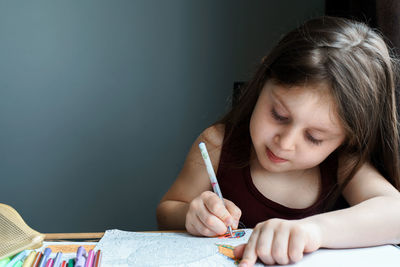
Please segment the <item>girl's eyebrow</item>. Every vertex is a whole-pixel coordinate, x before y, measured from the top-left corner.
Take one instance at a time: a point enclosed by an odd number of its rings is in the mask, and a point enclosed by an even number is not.
[[[283,100],[272,90],[271,89],[271,93],[275,101],[276,101],[281,105],[283,106],[285,110],[289,111],[289,113],[291,113],[290,110],[285,104]]]
[[[320,127],[310,127],[311,131],[312,130],[318,131],[322,133],[331,135],[335,136],[340,135],[332,131],[332,130],[328,128]],[[271,93],[275,101],[276,101],[281,105],[285,108],[284,109],[290,113],[291,113],[290,109],[286,106],[284,101],[280,98],[280,96],[276,94],[272,89],[271,92]]]
[[[315,127],[313,127],[309,129],[314,130],[321,132],[322,133],[334,134],[332,132],[327,129],[323,128]]]

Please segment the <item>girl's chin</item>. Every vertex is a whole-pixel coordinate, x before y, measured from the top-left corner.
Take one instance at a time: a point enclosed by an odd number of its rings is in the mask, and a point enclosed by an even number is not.
[[[276,173],[290,171],[289,168],[291,166],[288,166],[288,161],[285,161],[287,162],[277,164],[272,162],[267,158],[264,157],[263,161],[258,161],[260,166],[261,167],[267,171]]]

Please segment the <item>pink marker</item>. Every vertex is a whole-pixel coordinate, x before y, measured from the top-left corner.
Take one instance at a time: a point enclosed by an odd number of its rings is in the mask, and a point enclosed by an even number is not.
[[[92,248],[88,253],[88,256],[86,262],[85,267],[91,267],[93,266],[94,256],[95,254]]]
[[[47,267],[52,267],[54,262],[53,258],[51,258],[47,261],[46,266]]]

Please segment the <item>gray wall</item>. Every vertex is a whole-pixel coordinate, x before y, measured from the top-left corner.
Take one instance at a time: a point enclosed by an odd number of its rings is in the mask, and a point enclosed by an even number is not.
[[[176,0],[164,1],[102,0],[90,1],[71,0],[61,1],[0,1],[0,180],[0,201],[16,208],[31,227],[42,232],[67,232],[100,231],[112,228],[131,230],[156,230],[155,210],[158,202],[178,174],[190,145],[201,131],[225,112],[234,81],[248,79],[260,57],[264,55],[284,32],[296,26],[305,19],[323,14],[324,0],[300,1]]]

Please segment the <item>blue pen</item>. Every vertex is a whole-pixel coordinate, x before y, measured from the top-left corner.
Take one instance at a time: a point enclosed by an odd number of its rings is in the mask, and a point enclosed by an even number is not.
[[[8,263],[5,267],[11,267],[19,261],[21,261],[27,256],[29,251],[27,250],[25,250],[21,252],[12,258],[13,259],[9,262]]]
[[[52,251],[50,248],[46,248],[43,253],[43,255],[41,260],[38,266],[39,267],[45,267],[48,259]]]
[[[57,252],[54,262],[53,267],[59,267],[61,263],[62,252]]]
[[[75,264],[74,267],[83,267],[85,266],[86,258],[86,251],[83,246],[80,246],[77,251]]]

